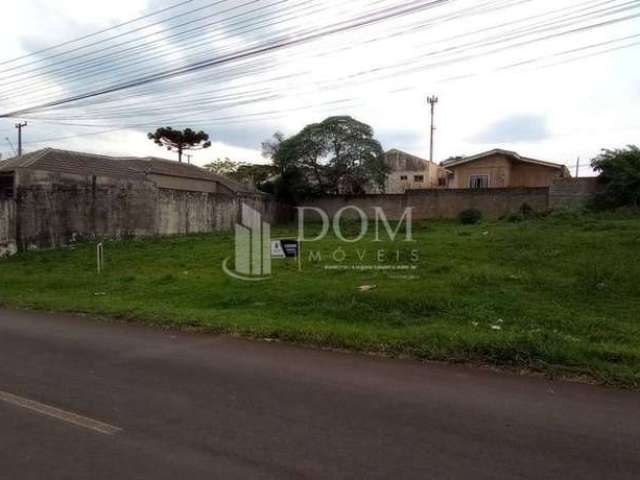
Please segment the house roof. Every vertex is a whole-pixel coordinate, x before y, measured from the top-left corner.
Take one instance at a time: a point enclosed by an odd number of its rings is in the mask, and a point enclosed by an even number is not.
[[[9,159],[0,162],[0,171],[10,171],[20,168],[83,175],[95,175],[144,180],[142,173],[120,162],[114,158],[108,156],[46,148]]]
[[[559,164],[540,160],[522,156],[515,152],[502,149],[493,149],[493,150],[470,156],[462,157],[442,162],[441,165],[447,168],[455,167],[460,165],[478,160],[498,154],[503,155],[517,161],[534,164],[546,167],[564,170],[566,166]]]
[[[385,153],[385,161],[393,168],[397,170],[410,171],[425,171],[428,167],[429,161],[427,160],[397,149],[391,149]],[[398,164],[402,163],[402,165]]]
[[[234,192],[255,192],[245,185],[197,166],[154,157],[116,157],[48,148],[33,152],[0,162],[0,171],[11,171],[20,168],[84,175],[94,175],[145,180],[145,174],[154,174],[216,182]]]
[[[227,188],[235,192],[247,192],[256,193],[251,188],[243,184],[195,165],[187,164],[165,159],[154,157],[149,157],[139,158],[132,157],[128,158],[122,158],[118,160],[141,172],[152,174],[218,182]]]

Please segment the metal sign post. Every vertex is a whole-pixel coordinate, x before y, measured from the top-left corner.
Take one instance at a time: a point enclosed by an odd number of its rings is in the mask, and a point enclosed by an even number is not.
[[[104,268],[104,247],[102,242],[101,242],[97,244],[96,252],[97,264],[97,274],[101,274]]]

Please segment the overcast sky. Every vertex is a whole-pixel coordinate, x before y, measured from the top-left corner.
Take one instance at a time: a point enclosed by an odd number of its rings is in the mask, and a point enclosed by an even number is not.
[[[605,27],[494,52],[480,50],[449,64],[447,49],[462,42],[449,38],[544,14],[550,10],[590,3],[576,0],[479,1],[451,0],[431,10],[324,40],[240,64],[248,69],[255,62],[268,62],[271,72],[219,78],[215,69],[171,81],[163,81],[127,93],[123,101],[138,102],[151,111],[181,95],[205,96],[214,84],[239,93],[267,86],[278,98],[231,105],[194,102],[174,125],[200,127],[212,134],[213,147],[195,155],[194,162],[201,164],[225,155],[237,161],[262,162],[259,144],[278,129],[290,136],[308,123],[318,121],[330,115],[350,115],[373,126],[385,149],[396,148],[427,158],[428,152],[428,111],[425,97],[436,93],[440,99],[436,111],[436,161],[455,155],[468,155],[495,148],[515,150],[523,155],[573,165],[579,156],[585,164],[602,148],[640,143],[640,78],[638,38],[623,40],[640,32],[639,9],[621,12],[629,18]],[[7,61],[129,20],[180,2],[176,1],[114,0],[103,2],[72,0],[26,0],[4,3],[0,26],[0,61]],[[126,119],[102,116],[106,112],[86,101],[74,106],[68,118],[59,110],[24,116],[32,118],[24,134],[26,152],[47,146],[119,155],[173,156],[145,138],[154,120],[163,121],[167,115],[147,118],[149,126],[122,129],[140,119],[135,112]],[[38,104],[44,99],[62,97],[118,81],[119,74],[117,62],[108,76],[77,82],[53,73],[37,78],[38,84],[28,74],[12,86],[12,95],[2,95],[2,81],[17,71],[2,71],[16,63],[0,65],[0,113]],[[215,56],[222,49],[262,42],[263,37],[254,32],[231,35],[227,33],[216,38],[205,54],[182,52],[178,45],[165,40],[184,64]],[[318,5],[325,7],[312,15],[292,17],[286,28],[331,25],[350,13],[338,10],[346,2],[323,0]],[[11,157],[5,137],[16,143],[15,119],[0,119],[0,152]],[[301,8],[310,1],[282,1],[272,12],[274,18],[284,18],[288,8]],[[410,29],[422,20],[434,23],[411,34],[393,35]],[[404,61],[403,68],[379,75],[376,69]],[[28,97],[28,89],[48,87],[45,97]],[[175,13],[212,3],[204,0],[195,0]],[[438,52],[432,62],[417,61],[418,54]],[[467,11],[479,2],[488,4],[482,12]],[[365,45],[345,50],[344,46],[369,38]],[[111,108],[120,113],[117,96],[110,96]],[[353,9],[382,2],[351,2]],[[490,10],[489,6],[512,3],[508,8]],[[225,76],[233,73],[231,65],[220,70]],[[51,51],[21,61],[45,58]],[[165,14],[168,26],[176,22]],[[591,49],[583,48],[597,43],[603,46]],[[227,4],[239,6],[242,2],[231,0]],[[227,8],[222,4],[207,13]],[[504,66],[527,62],[512,69]],[[105,55],[104,62],[118,61]],[[160,26],[152,30],[163,36]],[[612,47],[632,45],[617,51]],[[23,81],[29,88],[19,90]],[[463,41],[475,42],[477,36]]]

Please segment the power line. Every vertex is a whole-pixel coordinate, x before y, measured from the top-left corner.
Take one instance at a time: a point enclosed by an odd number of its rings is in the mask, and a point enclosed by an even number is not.
[[[182,2],[165,8],[158,11],[152,12],[116,25],[108,28],[104,29],[67,41],[42,49],[11,59],[0,62],[0,66],[9,64],[33,56],[64,46],[96,36],[122,27],[136,22],[182,6],[189,3],[193,2],[193,0],[186,0]]]
[[[516,48],[523,45],[522,43],[520,43],[509,46],[509,48]],[[468,55],[467,57],[463,57],[457,60],[465,60],[469,58]],[[405,73],[409,70],[406,69],[401,71],[401,73]],[[499,51],[503,50],[503,48],[499,48],[495,50],[493,51]],[[399,66],[401,66],[404,64],[399,64],[392,67],[395,68]],[[367,72],[362,72],[359,74],[356,75],[358,76],[363,74]],[[512,66],[513,65],[509,65],[503,68],[508,68]],[[571,33],[569,32],[561,32],[561,34]],[[424,68],[424,65],[421,65],[420,68]],[[412,65],[412,62],[409,62],[409,65]],[[379,71],[382,69],[376,69]],[[414,68],[410,68],[409,71],[412,69]],[[544,37],[547,38],[551,38],[549,37]],[[430,65],[433,66],[433,64]],[[492,53],[494,52],[489,52]]]
[[[263,120],[267,118],[282,118],[289,112],[297,110],[306,110],[315,107],[319,105],[304,105],[297,108],[277,111],[268,111],[255,113],[251,114],[199,119],[195,118],[190,118],[190,123],[194,123],[198,124],[202,123],[213,124],[219,122],[227,125],[231,123]],[[95,135],[100,135],[117,131],[154,125],[168,123],[180,118],[174,117],[147,123],[129,124],[118,128],[114,128],[102,131],[64,137],[51,138],[32,142],[29,145],[46,143]],[[336,105],[344,105],[349,104],[351,105],[364,104],[364,100],[355,104],[353,99],[341,99],[328,105],[329,109]],[[63,122],[47,121],[49,123],[64,124]],[[67,124],[70,126],[82,126],[77,124]],[[94,125],[81,125],[84,126],[97,127]],[[581,166],[590,166],[590,164],[581,164]],[[322,106],[328,106],[323,103]],[[387,93],[395,93],[391,91]],[[571,52],[571,49],[566,52]]]
[[[362,16],[350,22],[346,21],[326,29],[319,28],[306,35],[291,39],[277,41],[272,44],[268,44],[252,50],[243,51],[221,58],[214,58],[189,65],[185,67],[168,70],[158,74],[144,77],[124,84],[118,84],[108,88],[88,92],[79,95],[68,97],[0,115],[0,118],[13,117],[17,115],[29,113],[49,107],[78,101],[124,90],[134,87],[148,84],[188,73],[194,72],[235,61],[256,56],[276,50],[306,43],[331,35],[359,28],[403,15],[417,12],[425,8],[430,8],[447,0],[431,0],[427,2],[416,2],[408,8],[391,8],[373,15]]]
[[[15,94],[17,92],[12,92],[12,94]]]
[[[37,55],[39,53],[57,48],[61,46],[71,44],[83,39],[89,38],[134,22],[152,16],[156,15],[169,9],[174,8],[189,3],[194,0],[189,0],[172,7],[126,22],[118,26],[108,28],[79,38],[80,39],[73,40],[26,55],[20,58]],[[72,49],[35,60],[29,63],[5,69],[5,71],[11,71],[58,57],[93,46],[99,46],[104,44],[105,39],[73,48]],[[117,38],[155,26],[163,24],[165,20],[144,26],[122,33],[108,39]],[[217,0],[217,1],[187,12],[174,16],[173,19],[188,15],[195,11],[199,11],[225,2],[229,0]],[[2,63],[5,64],[16,60],[12,60]]]
[[[401,74],[423,71],[432,68],[464,61],[479,55],[485,55],[516,48],[548,39],[584,31],[582,28],[553,32],[559,26],[564,28],[574,22],[585,18],[577,16],[571,17],[566,17],[552,23],[541,23],[535,27],[527,26],[504,35],[498,34],[481,42],[473,41],[435,51],[428,52],[394,64],[381,66],[332,80],[324,84],[322,88],[331,88],[343,81],[349,81],[353,86],[362,82],[384,79]],[[199,92],[190,95],[180,96],[173,93],[163,95],[177,101],[162,104],[155,107],[146,106],[143,99],[137,100],[132,104],[123,103],[128,94],[122,95],[121,90],[116,90],[111,93],[100,94],[101,98],[90,97],[56,105],[37,110],[31,113],[44,112],[50,114],[56,111],[51,109],[75,108],[84,102],[92,102],[90,107],[106,100],[116,103],[110,110],[96,111],[91,118],[97,118],[96,114],[110,115],[116,119],[139,116],[145,112],[159,115],[171,108],[178,108],[183,115],[194,115],[184,111],[194,99],[202,99]],[[227,86],[219,87],[223,94],[206,97],[193,108],[195,113],[208,106],[228,108],[260,102],[268,102],[305,90],[297,88],[283,93],[278,93],[278,89],[268,86],[237,90],[232,93],[226,93]],[[225,81],[231,78],[248,78],[249,74],[270,70],[269,62],[258,60],[264,64],[255,63],[255,58],[251,57],[254,64],[250,65],[243,61],[238,62],[230,60],[222,64],[226,68],[225,72],[215,74],[211,77]],[[424,59],[435,56],[448,55],[452,53],[464,53],[467,49],[474,50],[490,47],[497,44],[499,46],[488,51],[471,55],[446,58],[437,62],[415,64],[416,60]],[[554,34],[506,45],[500,45],[500,43],[511,42],[527,35],[536,34],[551,30]],[[156,100],[164,96],[152,92],[146,97],[151,101]],[[611,25],[615,22],[600,22],[587,28],[599,28],[605,25]],[[635,16],[629,16],[615,19],[616,22],[624,21]],[[625,5],[632,6],[638,2],[628,2],[616,7],[621,8]],[[602,13],[597,11],[587,12],[592,17]],[[514,68],[523,64],[519,62],[514,65],[509,65],[504,68]],[[168,79],[177,78],[185,74],[181,73]],[[139,111],[131,110],[137,103]],[[610,4],[610,2],[600,2],[599,5]],[[127,87],[135,90],[137,86]],[[315,84],[308,90],[313,91]],[[376,41],[379,36],[370,40]],[[390,73],[381,76],[385,71]],[[308,30],[301,33],[309,34]],[[250,47],[249,54],[253,53]],[[130,97],[132,92],[127,92]],[[612,12],[608,9],[603,11]]]

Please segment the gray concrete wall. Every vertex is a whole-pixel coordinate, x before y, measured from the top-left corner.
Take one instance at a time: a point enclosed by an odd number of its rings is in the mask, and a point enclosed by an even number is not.
[[[221,230],[230,230],[234,225],[236,218],[236,200],[232,197],[222,195],[171,190],[163,190],[159,191],[157,210],[157,234],[164,235],[199,233]]]
[[[61,246],[78,241],[104,237],[113,238],[124,238],[145,235],[156,230],[155,216],[158,191],[152,183],[116,179],[109,177],[99,177],[23,171],[19,173],[18,189],[16,193],[17,213],[17,236],[19,249],[24,250]]]
[[[16,205],[4,202],[0,214],[0,251],[21,250],[56,247],[79,241],[100,238],[124,238],[157,235],[168,235],[230,230],[239,219],[241,204],[245,202],[261,213],[266,221],[273,223],[290,220],[291,208],[278,203],[268,196],[259,194],[248,194],[239,196],[216,193],[192,192],[158,188],[152,181],[135,181],[124,179],[53,173],[40,171],[24,170],[17,173]],[[14,237],[13,244],[1,239]]]
[[[261,213],[264,220],[272,224],[288,221],[292,219],[292,211],[291,207],[281,205],[270,197],[258,194],[254,195],[250,194],[236,196],[169,190],[161,189],[158,198],[157,223],[157,234],[166,235],[232,230],[239,219],[242,202]]]
[[[16,225],[15,216],[16,208],[15,201],[10,198],[0,198],[0,257],[13,254],[17,252],[16,233],[15,229]]]

